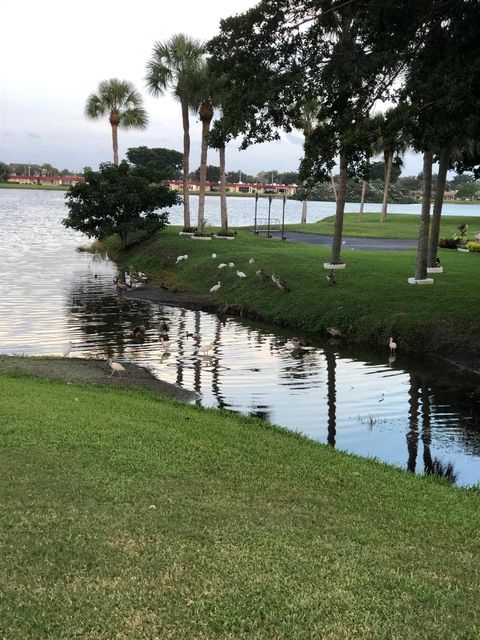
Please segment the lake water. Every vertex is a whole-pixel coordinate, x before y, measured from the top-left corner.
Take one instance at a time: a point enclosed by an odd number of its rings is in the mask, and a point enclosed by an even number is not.
[[[480,380],[442,364],[398,356],[395,360],[388,357],[388,348],[380,355],[330,342],[317,342],[313,351],[299,354],[288,345],[293,334],[277,328],[141,301],[129,301],[117,296],[113,280],[117,272],[114,263],[75,250],[78,245],[87,243],[84,237],[60,225],[66,214],[63,192],[0,190],[0,220],[3,278],[0,300],[0,354],[60,354],[68,339],[75,343],[74,357],[106,358],[111,353],[118,361],[131,361],[147,367],[160,378],[198,392],[198,403],[267,418],[273,422],[301,432],[337,448],[380,459],[422,474],[434,459],[453,464],[458,474],[458,484],[469,485],[480,481]],[[231,225],[250,223],[254,201],[231,198],[229,202]],[[158,341],[158,325],[163,318],[170,324],[171,354],[165,354]],[[287,221],[299,222],[301,204],[290,200],[287,204]],[[331,212],[332,203],[311,203],[312,219]],[[129,338],[133,326],[146,325],[146,341],[140,344]],[[207,198],[207,216],[215,223],[218,216],[218,198]],[[213,341],[214,346],[208,358],[198,353],[199,346]],[[455,206],[470,215],[480,215],[480,206]],[[170,216],[173,222],[181,221],[181,206]],[[199,335],[193,338],[180,337],[186,331]],[[205,250],[211,252],[215,241],[210,242]],[[225,246],[218,240],[217,253]]]

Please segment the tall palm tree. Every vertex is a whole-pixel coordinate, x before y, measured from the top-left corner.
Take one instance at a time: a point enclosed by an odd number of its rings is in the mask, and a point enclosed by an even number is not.
[[[319,105],[316,100],[307,100],[301,107],[297,126],[302,129],[305,140],[311,135],[316,124]],[[304,181],[304,198],[302,202],[301,224],[305,224],[307,220],[308,202],[305,190],[308,182]]]
[[[200,41],[181,33],[174,35],[164,43],[160,42],[155,42],[151,59],[147,62],[147,73],[146,80],[148,89],[153,96],[163,95],[167,88],[171,89],[175,98],[180,102],[182,114],[183,132],[183,186],[184,229],[189,229],[191,225],[189,195],[189,166],[190,146],[189,119],[191,76],[195,74],[202,64],[206,46]]]
[[[401,116],[402,110],[393,108],[387,111],[384,117],[383,121],[380,125],[383,151],[385,164],[384,193],[380,220],[385,221],[387,217],[388,194],[394,161],[397,157],[397,163],[401,163],[401,157],[405,152],[408,146],[408,142],[402,127]]]
[[[132,83],[114,78],[100,82],[97,91],[88,97],[85,109],[86,116],[92,119],[97,119],[103,116],[108,115],[112,130],[113,154],[113,161],[117,166],[119,162],[118,153],[118,127],[144,130],[148,124],[148,118],[147,113],[143,106],[143,99]]]
[[[365,171],[366,175],[362,181],[362,187],[360,205],[359,214],[360,220],[363,216],[365,199],[368,188],[368,180],[370,169],[370,160],[372,156],[380,155],[381,151],[381,133],[380,128],[384,117],[380,114],[377,114],[370,117],[369,122],[370,135],[368,141],[367,165]]]

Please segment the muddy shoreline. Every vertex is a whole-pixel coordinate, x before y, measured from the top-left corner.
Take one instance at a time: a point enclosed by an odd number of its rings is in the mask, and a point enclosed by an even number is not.
[[[259,321],[267,321],[263,315],[252,309],[240,304],[221,304],[207,296],[202,296],[147,284],[146,286],[127,291],[123,296],[127,299],[149,301],[158,304],[164,304],[183,307],[187,309],[203,311],[223,315],[227,315]],[[473,351],[468,353],[457,353],[429,354],[454,366],[460,370],[480,376],[480,355]],[[269,320],[269,324],[296,329],[294,325],[287,323],[275,323]]]
[[[17,374],[69,383],[85,383],[117,388],[135,388],[146,389],[158,395],[185,402],[194,402],[198,397],[196,393],[157,379],[146,368],[130,363],[122,363],[127,372],[120,374],[111,375],[111,370],[106,361],[98,359],[88,359],[73,357],[63,358],[8,356],[0,356],[0,373]]]

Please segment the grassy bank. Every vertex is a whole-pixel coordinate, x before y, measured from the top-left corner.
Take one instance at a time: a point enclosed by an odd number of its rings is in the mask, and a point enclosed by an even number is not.
[[[361,220],[357,214],[349,213],[345,215],[344,228],[344,235],[373,238],[405,238],[414,239],[418,238],[419,224],[419,216],[408,214],[389,214],[385,222],[380,222],[380,213],[365,213]],[[457,226],[466,222],[469,226],[469,238],[473,238],[474,233],[480,232],[480,217],[467,216],[463,218],[459,216],[452,216],[444,215],[442,219],[440,237],[449,238],[458,232]],[[321,234],[333,235],[335,217],[332,215],[318,222],[286,225],[287,230]]]
[[[107,389],[0,375],[0,467],[2,471],[2,570],[0,609],[2,636],[10,640],[86,638],[100,640],[180,639],[334,639],[477,638],[480,621],[478,585],[480,579],[478,491],[460,490],[377,463],[349,456],[290,433],[244,417],[182,405],[140,391]]]
[[[439,252],[446,273],[435,277],[435,285],[427,287],[416,287],[406,283],[415,271],[415,251],[391,252],[345,251],[343,255],[348,267],[337,275],[337,285],[328,285],[322,263],[329,259],[330,249],[317,246],[270,240],[247,233],[239,233],[235,241],[216,240],[201,242],[178,236],[178,229],[171,228],[132,248],[122,256],[110,245],[111,254],[125,265],[133,264],[139,269],[155,276],[156,282],[164,282],[179,289],[208,296],[219,303],[238,304],[255,311],[266,320],[295,328],[295,332],[307,332],[324,336],[326,328],[333,325],[342,329],[347,340],[364,343],[385,350],[389,336],[395,336],[400,352],[465,353],[474,356],[479,353],[480,335],[478,312],[480,297],[478,286],[480,255],[446,250]],[[255,271],[261,267],[269,274],[275,272],[286,279],[291,292],[283,293],[271,281],[261,282],[255,276]],[[215,298],[207,292],[219,279],[222,285]],[[218,262],[236,263],[235,269],[217,269]],[[176,265],[176,256],[188,253],[189,259]],[[236,268],[244,271],[248,277],[242,280],[235,274]],[[212,251],[218,253],[215,260],[211,258]],[[248,262],[252,256],[255,260],[254,265]]]

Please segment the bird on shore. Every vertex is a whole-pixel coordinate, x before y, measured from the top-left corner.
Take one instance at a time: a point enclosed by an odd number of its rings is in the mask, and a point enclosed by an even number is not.
[[[437,256],[436,260],[435,267],[439,267],[441,266],[441,262],[439,258]]]
[[[134,327],[133,331],[132,329],[131,337],[135,339],[136,340],[145,340],[145,333],[146,329],[144,325],[140,325],[135,327]]]
[[[295,351],[299,350],[311,350],[314,348],[309,345],[303,340],[297,337],[292,337],[290,343],[292,347]]]
[[[186,254],[184,255],[182,255],[178,256],[176,260],[176,264],[177,264],[182,261],[184,261],[188,259],[188,255]]]
[[[217,255],[216,253],[212,253],[211,255],[212,259],[214,259],[218,256]]]
[[[391,337],[389,338],[389,342],[388,344],[390,348],[390,355],[395,355],[397,347],[397,343],[393,341],[393,337]]]
[[[74,346],[72,342],[70,340],[64,347],[62,352],[63,354],[63,356],[67,357],[74,348]]]
[[[334,273],[333,270],[330,270],[326,277],[329,284],[334,285],[332,284],[336,284],[336,278]]]
[[[113,376],[115,372],[118,372],[119,376],[121,375],[121,372],[126,372],[126,370],[120,363],[116,362],[113,361],[112,358],[108,358],[107,361],[112,370],[111,377]]]
[[[339,329],[335,327],[331,326],[333,327],[327,327],[326,330],[332,337],[341,337],[343,336],[343,332]]]
[[[204,356],[208,355],[208,352],[213,349],[214,346],[213,343],[210,343],[200,347],[199,351],[201,351]]]
[[[171,347],[171,343],[172,344],[170,340],[166,340],[163,336],[160,336],[159,341],[161,345],[161,346],[165,351],[169,351]]]
[[[237,270],[236,273],[236,275],[240,278],[245,278],[247,277],[245,273],[241,271]]]
[[[276,274],[274,272],[271,277],[272,281],[277,285],[279,289],[285,292],[289,292],[290,291],[287,285],[286,281]]]
[[[168,334],[169,330],[169,326],[167,322],[163,320],[160,323],[158,328],[159,332],[160,335],[167,334]]]
[[[220,263],[217,268],[220,269],[222,269],[228,266],[226,263]]]
[[[258,269],[256,272],[256,276],[261,280],[263,280],[265,281],[269,279],[269,277],[267,273],[262,269]]]
[[[121,279],[117,276],[114,280],[114,284],[116,285],[116,289],[117,293],[121,293],[126,291],[130,288],[131,288],[126,282],[119,280]]]
[[[235,267],[235,263],[233,262],[229,262],[228,265],[229,268],[231,268]]]
[[[255,261],[253,257],[249,259],[249,264],[254,264]]]
[[[220,288],[221,286],[221,282],[219,280],[218,283],[210,288],[210,292],[216,293]]]

